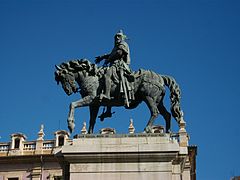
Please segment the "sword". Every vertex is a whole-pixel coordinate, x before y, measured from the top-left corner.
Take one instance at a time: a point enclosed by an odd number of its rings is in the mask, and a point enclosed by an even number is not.
[[[126,88],[125,79],[123,75],[123,69],[124,68],[120,67],[120,75],[123,89],[126,102],[127,107],[129,107],[129,104],[127,92]]]

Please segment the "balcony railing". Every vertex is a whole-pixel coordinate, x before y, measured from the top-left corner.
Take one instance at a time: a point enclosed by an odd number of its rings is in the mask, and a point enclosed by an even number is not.
[[[10,146],[9,145],[8,143],[4,144],[0,144],[0,152],[7,152],[8,151]]]
[[[43,145],[43,149],[53,149],[54,147],[54,141],[46,141],[48,142],[44,142]]]
[[[23,152],[26,151],[26,152],[29,151],[33,151],[37,150],[36,143],[38,142],[34,141],[30,141],[26,142],[21,142],[23,143],[22,150],[21,149],[17,149]],[[44,141],[42,145],[42,149],[45,150],[50,150],[54,148],[55,148],[55,141],[53,140],[46,140],[48,141]],[[0,143],[0,153],[7,152],[12,150],[14,149],[11,149],[10,143]],[[14,150],[16,150],[15,148]]]
[[[28,142],[24,143],[23,151],[24,150],[35,150],[36,148],[36,142]]]

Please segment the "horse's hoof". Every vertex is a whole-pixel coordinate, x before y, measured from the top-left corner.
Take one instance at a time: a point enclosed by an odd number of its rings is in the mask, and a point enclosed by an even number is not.
[[[144,129],[145,134],[146,133],[152,133],[152,128],[148,126]]]
[[[172,134],[170,133],[172,133],[170,129],[165,131],[167,132],[166,133]]]
[[[149,128],[147,126],[144,130],[145,133],[150,133],[149,130]]]

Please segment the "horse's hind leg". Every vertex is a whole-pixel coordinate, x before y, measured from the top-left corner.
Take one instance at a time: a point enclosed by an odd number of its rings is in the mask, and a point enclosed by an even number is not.
[[[165,119],[166,125],[166,132],[168,133],[170,131],[171,125],[171,115],[166,109],[162,102],[158,105],[158,109],[160,113],[163,117]]]
[[[152,126],[154,122],[154,121],[157,117],[159,113],[156,103],[153,99],[153,98],[148,96],[144,99],[146,100],[144,100],[148,107],[151,113],[151,116],[144,131],[147,133],[151,133],[152,131]]]
[[[90,123],[88,133],[91,134],[93,133],[94,128],[97,116],[99,110],[99,106],[89,106],[90,112]]]

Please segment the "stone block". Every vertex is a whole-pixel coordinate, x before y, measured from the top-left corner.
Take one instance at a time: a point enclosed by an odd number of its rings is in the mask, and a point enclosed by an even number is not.
[[[185,167],[186,157],[188,153],[188,149],[185,147],[181,147],[178,141],[171,138],[169,134],[137,134],[119,135],[114,135],[103,136],[93,135],[79,136],[79,138],[73,140],[72,145],[64,145],[61,152],[65,164],[69,164],[69,175],[71,180],[80,179],[87,179],[102,180],[111,179],[126,180],[130,179],[133,180],[146,179],[157,180],[161,179],[166,180],[180,180]],[[188,173],[184,173],[187,177]]]

